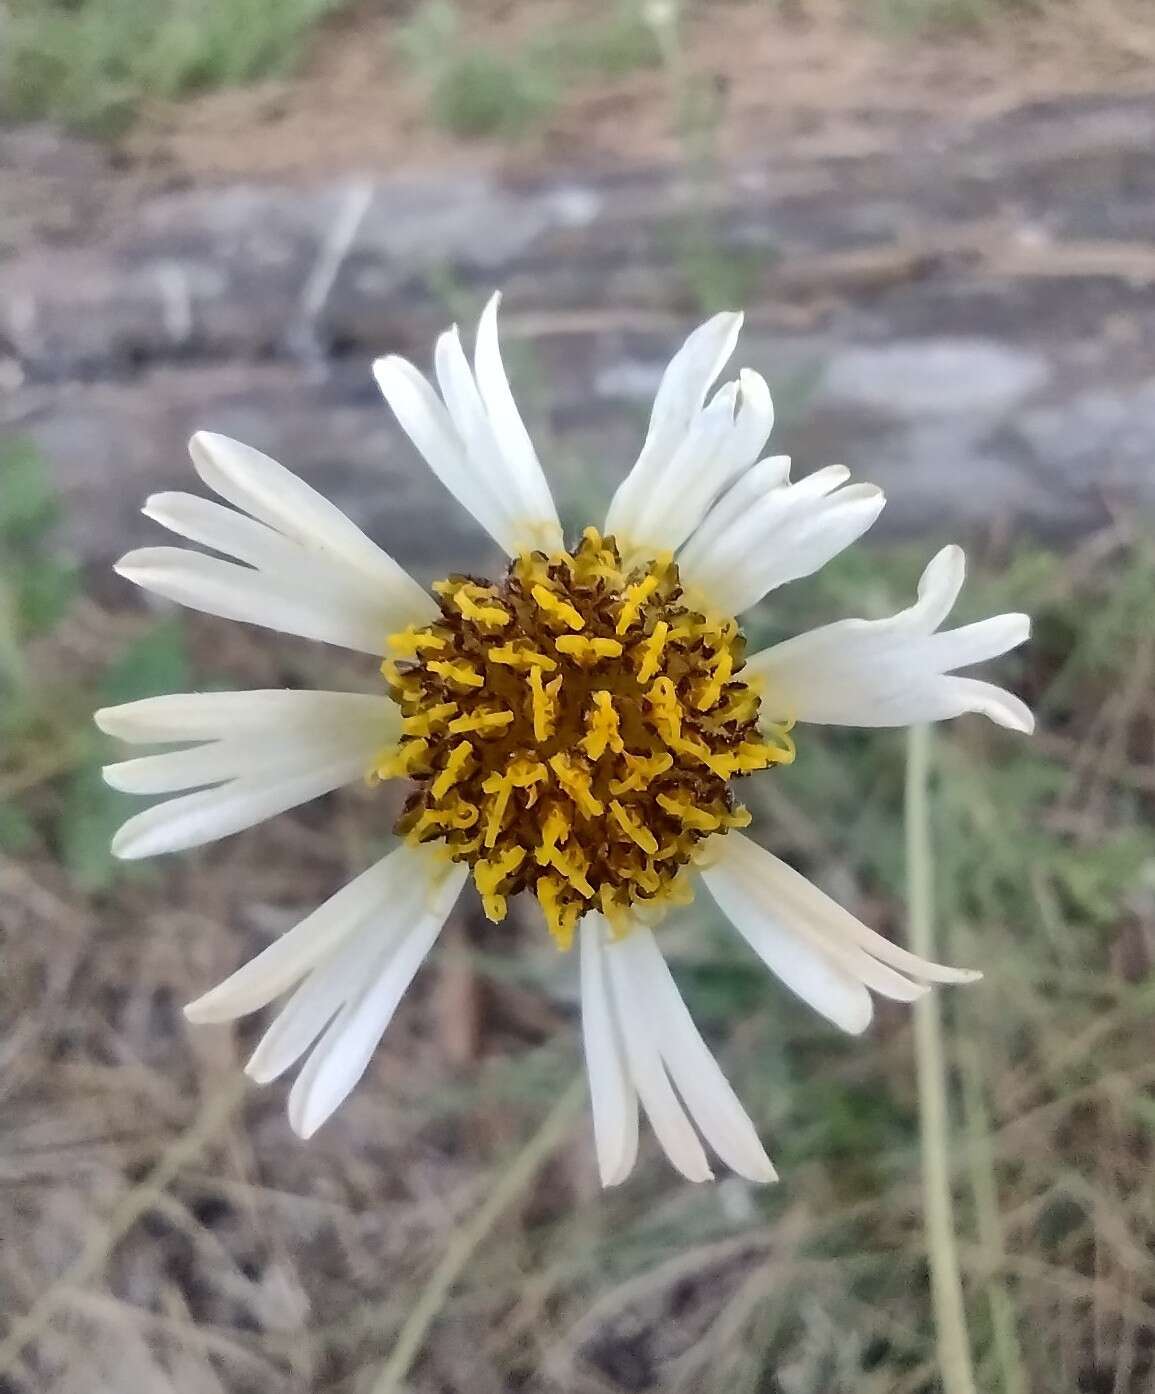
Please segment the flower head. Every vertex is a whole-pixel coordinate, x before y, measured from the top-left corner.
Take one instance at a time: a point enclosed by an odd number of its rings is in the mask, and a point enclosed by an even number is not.
[[[544,475],[509,388],[498,348],[496,295],[482,314],[472,368],[454,328],[439,339],[434,360],[439,393],[406,361],[386,358],[374,370],[391,409],[436,474],[511,558],[504,574],[491,579],[452,573],[427,593],[329,502],[265,455],[222,437],[198,433],[190,446],[197,474],[230,507],[181,493],[151,497],[145,514],[228,559],[171,547],[129,553],[117,570],[142,586],[197,609],[377,655],[385,682],[381,695],[278,691],[161,696],[96,713],[101,729],[128,742],[182,747],[107,766],[107,781],[131,793],[175,795],[126,822],[113,843],[118,856],[137,857],[206,843],[362,777],[405,780],[409,791],[395,829],[402,844],[186,1011],[192,1021],[229,1021],[292,991],[246,1068],[261,1083],[304,1061],[289,1096],[290,1123],[304,1137],[321,1125],[354,1086],[469,875],[491,920],[503,919],[511,896],[530,892],[560,950],[580,939],[583,1031],[602,1181],[624,1180],[637,1154],[639,1101],[670,1159],[691,1180],[711,1175],[703,1140],[735,1171],[759,1181],[775,1175],[758,1136],[691,1020],[652,931],[669,906],[690,902],[698,878],[757,955],[792,990],[845,1031],[862,1032],[872,1018],[871,992],[911,1002],[935,982],[966,982],[979,975],[926,962],[884,940],[739,831],[751,818],[736,796],[742,779],[794,759],[794,723],[899,725],[979,712],[1018,730],[1030,730],[1031,714],[1010,693],[952,670],[1001,654],[1027,637],[1027,618],[1010,614],[947,632],[940,629],[963,584],[962,551],[947,547],[926,568],[915,605],[888,620],[844,620],[750,656],[736,616],[779,585],[813,572],[867,530],[883,506],[882,493],[834,466],[791,484],[785,457],[761,457],[774,418],[766,383],[753,371],[708,395],[736,342],[741,317],[720,314],[692,333],[664,374],[640,457],[615,494],[602,530],[590,526],[568,551]]]
[[[743,644],[735,621],[708,616],[686,605],[676,565],[669,554],[628,571],[615,546],[589,527],[574,552],[522,554],[498,586],[456,576],[436,585],[443,613],[433,624],[392,636],[391,645],[404,659],[384,664],[390,689],[403,714],[401,738],[376,767],[379,776],[406,775],[415,784],[395,831],[417,843],[442,842],[452,860],[469,865],[488,917],[502,920],[510,894],[532,890],[560,947],[569,948],[582,915],[597,909],[625,936],[631,913],[652,913],[683,892],[685,870],[703,838],[749,822],[749,814],[733,800],[729,781],[794,757],[784,728],[768,738],[758,728],[759,693],[742,679]]]

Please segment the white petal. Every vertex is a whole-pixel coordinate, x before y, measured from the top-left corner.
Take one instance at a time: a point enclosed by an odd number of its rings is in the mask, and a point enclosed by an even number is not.
[[[648,438],[660,438],[666,441],[669,454],[676,448],[682,435],[705,401],[708,392],[736,347],[744,317],[741,312],[720,312],[692,331],[665,370],[656,395],[648,430]]]
[[[615,1020],[604,958],[607,952],[608,928],[600,915],[593,913],[585,915],[580,926],[582,1029],[600,1177],[603,1186],[617,1185],[626,1179],[635,1164],[638,1142],[638,1110],[636,1093],[629,1078],[621,1032]]]
[[[654,481],[627,538],[623,540],[626,553],[651,557],[662,550],[674,550],[701,520],[713,499],[723,488],[728,466],[724,447],[734,428],[734,410],[737,397],[737,384],[729,383],[719,390],[706,408],[695,417],[668,464]]]
[[[946,679],[950,687],[951,698],[950,709],[945,715],[952,717],[969,712],[984,715],[998,724],[1024,734],[1029,734],[1034,730],[1035,722],[1033,713],[1021,700],[1011,693],[995,685],[981,680],[951,676]]]
[[[766,1183],[777,1177],[754,1126],[697,1029],[684,1002],[651,930],[639,924],[623,939],[620,950],[633,959],[636,978],[647,982],[648,1000],[655,1010],[652,1025],[660,1052],[675,1085],[699,1130],[714,1150],[733,1170],[752,1181]]]
[[[927,981],[937,974],[940,981],[971,982],[977,975],[932,964],[906,953],[854,920],[854,933],[843,932],[840,918],[848,915],[801,876],[750,839],[736,836],[718,848],[718,860],[710,870],[716,879],[707,883],[716,900],[772,970],[779,972],[754,941],[766,943],[766,934],[756,927],[753,940],[741,928],[742,923],[758,925],[769,919],[771,944],[777,944],[788,973],[806,972],[802,987],[828,980],[827,966],[833,964],[839,980],[849,978],[862,986],[897,1001],[912,1002],[926,994],[925,981],[913,981],[890,966],[899,955]],[[800,988],[793,990],[836,1024],[856,1034],[868,1024],[873,1009],[864,1012],[860,993],[846,1000],[842,1019],[834,1017]],[[865,950],[864,944],[885,946],[884,954],[875,959]],[[856,1022],[867,1016],[860,1028]]]
[[[216,987],[184,1008],[186,1018],[197,1023],[229,1021],[256,1011],[288,989],[332,955],[343,942],[369,920],[389,912],[403,920],[408,912],[407,891],[431,878],[431,851],[401,846],[364,872]]]
[[[356,694],[333,694],[333,703],[314,705],[310,722],[300,721],[293,733],[272,721],[259,731],[233,731],[223,738],[190,748],[137,758],[106,766],[102,774],[112,788],[135,794],[169,793],[299,765],[328,756],[356,755],[367,768],[373,754],[391,744],[400,723],[397,707],[386,698],[361,697]]]
[[[654,1006],[652,987],[644,978],[638,976],[630,955],[621,951],[626,940],[606,945],[606,961],[615,1009],[615,1018],[621,1030],[631,1077],[646,1114],[663,1149],[675,1167],[689,1180],[699,1182],[711,1179],[712,1173],[699,1139],[669,1081],[652,1029]]]
[[[207,485],[226,500],[295,542],[307,552],[324,553],[331,561],[359,574],[389,600],[383,602],[390,610],[407,614],[413,622],[425,622],[437,612],[433,601],[403,568],[367,537],[338,507],[272,458],[229,437],[202,431],[192,437],[189,448],[196,470]]]
[[[361,1078],[400,1001],[440,931],[468,874],[464,866],[448,867],[438,887],[431,888],[418,917],[374,975],[334,1018],[299,1074],[290,1093],[288,1109],[291,1127],[303,1138],[308,1138],[327,1120]]]
[[[528,520],[532,544],[547,551],[559,550],[562,544],[561,528],[553,498],[530,437],[517,408],[502,361],[497,326],[497,315],[501,297],[496,292],[485,306],[478,328],[474,359],[476,380],[493,431],[501,445],[508,473],[517,483],[518,515]]]
[[[915,650],[921,655],[925,652],[928,660],[941,672],[947,672],[998,657],[1025,642],[1030,636],[1030,618],[1023,613],[1006,613],[951,630],[934,633],[923,641],[925,646]]]
[[[244,1069],[257,1084],[268,1084],[294,1066],[305,1055],[345,1005],[363,991],[367,982],[373,981],[396,950],[409,923],[411,909],[417,897],[412,892],[395,905],[379,907],[377,914],[356,924],[302,980],[266,1030]]]
[[[435,347],[434,364],[438,387],[453,426],[476,476],[483,481],[486,491],[509,526],[514,512],[500,447],[494,435],[478,388],[461,343],[459,330],[456,325],[438,336]]]
[[[141,512],[180,536],[260,569],[276,571],[300,565],[301,549],[297,544],[260,522],[221,504],[182,492],[165,492],[150,496]]]
[[[823,501],[849,479],[851,473],[843,466],[828,466],[792,483],[786,483],[778,476],[788,474],[788,461],[786,470],[776,469],[767,459],[736,481],[711,512],[704,526],[691,539],[681,554],[680,565],[703,569],[711,563],[720,564],[719,553],[759,554],[765,535],[790,530],[821,505]]]
[[[148,590],[202,612],[377,655],[384,651],[389,633],[415,620],[411,606],[400,607],[383,592],[350,593],[337,598],[325,593],[323,579],[309,576],[306,562],[298,578],[265,574],[237,564],[178,548],[160,547],[135,550],[122,558],[115,568],[120,575]]]
[[[392,356],[375,361],[373,370],[380,389],[399,423],[435,475],[457,500],[510,555],[517,554],[506,545],[511,541],[510,521],[501,500],[493,496],[487,480],[478,473],[475,463],[470,459],[445,406],[422,374],[404,359]]]
[[[151,495],[142,512],[176,533],[254,567],[266,577],[274,579],[286,594],[299,594],[304,580],[312,604],[336,613],[348,610],[383,616],[402,622],[418,623],[433,617],[437,608],[429,596],[406,577],[403,584],[383,586],[381,579],[353,566],[330,551],[302,545],[250,517],[211,501],[180,492]]]
[[[698,564],[712,552],[721,537],[729,531],[764,495],[788,482],[791,462],[789,456],[774,456],[762,460],[743,473],[714,505],[690,538],[679,558],[680,567],[688,558],[691,566]]]
[[[476,378],[465,356],[456,326],[439,337],[433,360],[443,403],[419,372],[396,356],[380,360],[374,368],[378,383],[397,419],[439,479],[511,556],[536,548],[554,552],[562,547],[562,534],[555,507],[530,438],[518,413],[500,356],[496,319],[499,298],[492,297],[479,324],[475,357]]]
[[[434,358],[438,385],[471,467],[502,518],[502,530],[495,540],[513,557],[544,542],[552,552],[561,546],[561,528],[551,499],[549,507],[553,517],[542,517],[538,491],[532,487],[527,490],[516,457],[510,456],[493,427],[455,326],[438,338]]]
[[[747,671],[764,682],[763,712],[768,719],[787,717],[804,722],[880,727],[949,719],[973,710],[1015,730],[1030,731],[1034,723],[1029,711],[1017,698],[987,683],[951,675],[950,669],[995,657],[1022,643],[1029,636],[1029,618],[1018,613],[999,616],[952,631],[933,632],[948,614],[958,594],[964,572],[963,556],[959,548],[944,548],[923,572],[916,603],[893,617],[877,620],[850,619],[827,625],[751,656]]]
[[[726,613],[737,614],[751,607],[770,590],[814,572],[870,528],[886,502],[882,492],[872,485],[854,485],[838,490],[848,473],[837,465],[818,472],[797,483],[771,490],[753,503],[725,529],[720,529],[708,544],[692,540],[678,561],[686,587],[706,595],[714,606]]]
[[[724,914],[766,965],[791,991],[840,1029],[858,1035],[868,1027],[874,1013],[871,998],[863,984],[808,939],[794,932],[766,895],[760,895],[738,873],[730,858],[725,858],[701,873],[703,881]],[[729,834],[724,841],[728,845],[734,835]]]
[[[957,600],[965,580],[966,569],[965,554],[962,548],[954,544],[949,544],[936,553],[922,573],[917,588],[917,598],[915,604],[888,620],[878,622],[900,629],[933,633],[947,619]]]
[[[630,538],[633,549],[651,556],[665,550],[675,550],[699,527],[714,501],[733,480],[747,473],[763,448],[774,420],[770,392],[760,375],[744,370],[740,376],[741,397],[738,384],[730,384],[719,391],[706,409],[695,418],[667,467],[652,485]]]
[[[400,729],[400,713],[389,698],[351,693],[285,689],[234,691],[160,695],[98,710],[94,715],[95,724],[108,735],[136,745],[220,739],[244,735],[258,736],[274,731],[287,735],[319,728],[334,728],[349,724],[364,727],[383,726],[390,741]]]
[[[483,480],[504,521],[500,543],[512,555],[539,547],[552,551],[561,549],[562,540],[560,525],[535,456],[527,483],[525,457],[509,451],[492,420],[464,353],[456,326],[439,337],[435,352],[435,365],[439,388],[473,471]]]
[[[186,794],[153,807],[129,819],[119,830],[112,841],[113,856],[131,860],[201,845],[249,827],[362,777],[368,764],[364,754],[318,757],[307,754],[314,762],[289,769],[279,768],[266,777],[254,775],[212,788]]]
[[[825,937],[809,920],[796,916],[791,921],[791,925],[828,953],[833,960],[871,991],[895,1001],[910,1003],[918,1000],[929,991],[928,985],[903,976],[891,967],[874,959],[857,945],[845,942],[835,937]]]
[[[758,459],[772,431],[775,417],[772,397],[766,380],[758,373],[748,368],[739,371],[740,396],[734,431],[728,444],[731,468],[731,480],[741,477]]]
[[[661,477],[703,405],[709,389],[734,351],[742,323],[741,313],[720,313],[693,331],[665,370],[655,399],[645,443],[635,465],[616,492],[607,515],[604,531],[617,537],[620,545],[630,550],[641,513],[651,495],[656,480]]]
[[[850,950],[859,949],[878,961],[922,983],[972,983],[982,976],[976,971],[955,968],[925,960],[871,930],[797,871],[746,836],[733,832],[724,838],[719,867],[725,867],[735,884],[783,924],[825,946],[842,964],[853,965],[856,961]]]
[[[270,762],[285,750],[282,741],[259,743],[250,738],[242,741],[214,742],[188,749],[132,759],[104,766],[102,773],[106,784],[120,792],[142,795],[156,795],[203,787],[259,770],[261,757]]]
[[[772,556],[764,555],[753,579],[740,597],[736,597],[735,613],[748,609],[772,590],[816,572],[862,536],[876,521],[885,504],[885,497],[881,490],[870,484],[849,485],[818,507],[789,535],[775,536],[775,542],[780,544],[780,551]]]

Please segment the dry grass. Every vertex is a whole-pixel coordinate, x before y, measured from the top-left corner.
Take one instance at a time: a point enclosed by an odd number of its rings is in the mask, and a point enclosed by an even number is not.
[[[143,164],[198,175],[296,175],[331,169],[335,154],[346,167],[390,171],[466,164],[540,170],[585,163],[604,167],[681,161],[689,124],[710,126],[716,154],[738,158],[788,142],[795,153],[857,154],[882,148],[926,118],[982,118],[1029,102],[1088,93],[1151,90],[1155,19],[1149,0],[744,0],[685,0],[668,7],[679,18],[662,44],[652,41],[642,0],[618,0],[597,8],[576,0],[513,3],[418,0],[399,6],[353,5],[319,34],[298,77],[241,88],[231,86],[175,104],[152,92],[126,149]]]
[[[846,1042],[798,1008],[702,913],[665,932],[681,981],[769,1140],[784,1181],[766,1193],[732,1179],[702,1190],[679,1183],[646,1147],[640,1172],[619,1192],[597,1191],[585,1114],[532,1138],[578,1067],[573,969],[531,924],[488,935],[467,906],[392,1027],[365,1083],[309,1146],[290,1137],[280,1088],[244,1088],[238,1069],[256,1028],[188,1030],[177,1009],[367,861],[391,815],[369,791],[353,791],[219,846],[83,892],[60,866],[58,842],[69,776],[28,767],[29,741],[6,746],[1,775],[32,821],[32,839],[0,865],[4,941],[0,1295],[0,1390],[31,1391],[421,1391],[718,1394],[931,1394],[938,1386],[922,1225],[912,1039],[907,1012],[886,1009],[864,1042]],[[1112,535],[1062,560],[1028,551],[1000,561],[972,601],[976,609],[1014,599],[1040,618],[1020,687],[1041,707],[1045,736],[1031,746],[969,721],[940,743],[935,805],[942,953],[988,970],[982,986],[944,997],[960,1257],[979,1389],[1017,1394],[1036,1389],[1136,1394],[1151,1388],[1155,1298],[1150,1029],[1155,708],[1144,625],[1155,591],[1151,552]],[[901,743],[896,737],[806,734],[797,767],[769,782],[762,835],[883,929],[902,935]],[[29,655],[30,678],[51,696],[68,673],[79,712],[100,680],[104,657],[152,625],[81,599]],[[193,665],[238,683],[317,680],[318,654],[205,622],[189,626]],[[800,595],[789,627],[906,590],[910,558],[849,561]],[[416,1357],[411,1384],[379,1383],[383,1362],[407,1328]],[[520,1156],[526,1183],[493,1201]],[[359,676],[327,668],[329,685]]]

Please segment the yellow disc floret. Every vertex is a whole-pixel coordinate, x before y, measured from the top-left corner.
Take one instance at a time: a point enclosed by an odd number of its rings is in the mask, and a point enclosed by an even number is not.
[[[395,829],[412,842],[442,842],[452,860],[469,863],[487,916],[503,919],[509,896],[526,889],[536,895],[558,946],[569,948],[582,913],[599,909],[623,933],[633,912],[649,919],[689,895],[685,870],[702,838],[747,824],[750,815],[731,798],[730,780],[794,758],[787,728],[758,733],[759,693],[741,679],[745,642],[734,620],[705,615],[683,604],[677,567],[668,555],[626,572],[613,540],[588,529],[574,553],[519,555],[500,584],[454,575],[434,585],[442,613],[431,625],[392,636],[383,672],[403,715],[399,745],[381,754],[371,775],[408,777],[415,784]]]

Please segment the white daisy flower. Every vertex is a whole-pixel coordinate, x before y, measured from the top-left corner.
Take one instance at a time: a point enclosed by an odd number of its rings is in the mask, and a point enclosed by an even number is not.
[[[492,582],[452,574],[427,593],[335,507],[269,457],[221,436],[199,433],[190,445],[196,473],[227,505],[176,492],[151,497],[145,514],[219,556],[166,546],[129,553],[117,569],[135,583],[192,608],[384,657],[382,696],[284,690],[161,696],[97,712],[101,729],[131,744],[179,747],[109,765],[105,778],[119,790],[170,796],[127,822],[113,841],[116,855],[133,858],[202,845],[365,776],[406,780],[410,791],[395,829],[403,843],[185,1012],[193,1022],[232,1021],[289,994],[246,1068],[262,1084],[303,1062],[288,1098],[291,1126],[309,1137],[352,1090],[470,874],[491,920],[503,919],[511,895],[530,892],[561,950],[580,937],[582,1022],[600,1174],[606,1186],[624,1181],[637,1157],[639,1102],[671,1162],[692,1181],[712,1175],[706,1149],[752,1181],[775,1177],[757,1133],[690,1018],[652,930],[668,906],[691,900],[696,875],[739,933],[788,988],[846,1032],[863,1032],[872,1017],[872,993],[911,1002],[935,983],[972,981],[978,974],[929,963],[883,939],[738,830],[750,823],[732,782],[794,759],[793,724],[903,725],[979,712],[1012,729],[1030,731],[1031,714],[1012,694],[954,671],[1004,653],[1028,637],[1028,618],[1015,614],[941,631],[963,581],[963,552],[948,546],[926,567],[915,604],[887,620],[843,620],[748,657],[736,617],[778,586],[813,572],[866,531],[884,506],[881,491],[832,466],[791,484],[787,458],[761,456],[774,419],[769,391],[757,372],[710,391],[735,346],[742,317],[720,313],[692,333],[664,373],[639,459],[616,492],[602,531],[590,527],[568,552],[546,479],[511,393],[498,348],[495,295],[480,320],[472,369],[455,328],[440,336],[433,361],[439,392],[407,361],[386,357],[374,369],[387,402],[431,469],[511,557],[506,574]]]

